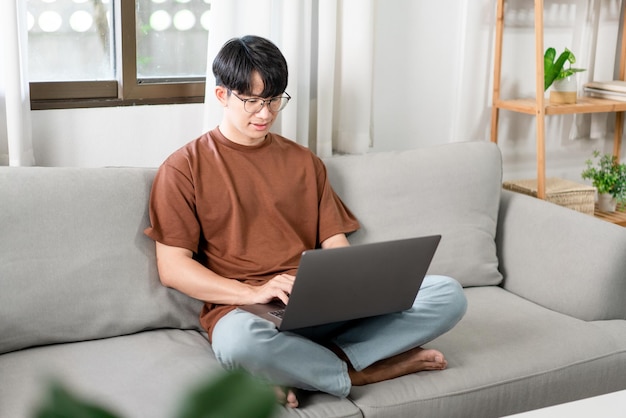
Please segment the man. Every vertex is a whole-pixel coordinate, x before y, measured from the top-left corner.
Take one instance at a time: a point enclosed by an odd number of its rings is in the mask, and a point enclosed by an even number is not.
[[[285,91],[288,77],[287,63],[278,48],[268,40],[253,35],[231,40],[224,45],[212,64],[216,80],[215,96],[223,108],[223,118],[218,127],[175,152],[162,164],[155,178],[150,201],[151,225],[145,233],[155,240],[159,273],[163,284],[205,302],[199,319],[207,332],[217,359],[226,368],[241,367],[280,386],[322,391],[342,397],[347,396],[352,385],[363,385],[419,371],[444,369],[448,363],[438,350],[425,350],[419,347],[452,328],[465,312],[466,304],[460,284],[447,277],[427,276],[413,307],[402,313],[309,328],[297,333],[279,332],[272,323],[239,309],[238,305],[262,303],[278,300],[288,303],[301,253],[307,249],[349,246],[346,235],[359,227],[358,221],[331,188],[323,162],[307,149],[270,131],[273,122],[290,98]],[[283,399],[289,407],[299,406],[294,390],[287,390]]]

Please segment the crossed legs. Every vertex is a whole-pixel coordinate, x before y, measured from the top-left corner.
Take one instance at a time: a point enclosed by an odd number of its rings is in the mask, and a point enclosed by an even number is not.
[[[412,308],[403,312],[339,324],[334,324],[306,329],[299,333],[277,331],[273,324],[241,310],[231,312],[219,321],[212,335],[213,349],[219,362],[226,368],[240,367],[277,385],[324,392],[345,398],[349,393],[351,386],[369,384],[424,370],[442,370],[448,365],[444,355],[436,350],[423,350],[421,346],[451,329],[462,317],[466,309],[466,301],[461,287],[455,280],[442,276],[427,276]],[[297,400],[293,391],[287,391],[285,398],[287,406],[297,406]]]

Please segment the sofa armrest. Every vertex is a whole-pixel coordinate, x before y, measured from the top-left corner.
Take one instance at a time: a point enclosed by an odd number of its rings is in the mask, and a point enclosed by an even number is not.
[[[501,272],[504,276],[504,288],[520,296],[553,310],[585,320],[626,319],[626,229],[590,216],[537,199],[517,193],[503,190],[496,239]]]

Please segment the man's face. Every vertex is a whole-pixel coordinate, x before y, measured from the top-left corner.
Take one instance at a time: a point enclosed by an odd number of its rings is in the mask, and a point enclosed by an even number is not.
[[[261,110],[255,113],[249,113],[244,108],[244,102],[240,99],[259,98],[264,88],[263,83],[259,74],[255,72],[252,78],[252,89],[253,95],[248,96],[236,91],[228,95],[228,90],[224,87],[216,87],[216,94],[218,99],[224,106],[224,113],[220,129],[223,134],[230,140],[238,144],[250,146],[260,144],[268,133],[277,115],[269,110],[267,105],[264,105]]]

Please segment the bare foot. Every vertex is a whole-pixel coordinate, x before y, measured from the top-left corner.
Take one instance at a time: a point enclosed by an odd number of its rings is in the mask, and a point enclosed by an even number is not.
[[[299,402],[295,393],[292,389],[284,387],[277,386],[275,389],[276,396],[279,403],[289,408],[296,408],[299,406]]]
[[[358,386],[382,381],[422,371],[431,370],[444,370],[447,366],[447,362],[441,352],[433,349],[425,349],[418,347],[384,360],[379,361],[361,371],[357,371],[349,364],[349,375],[353,385]]]

